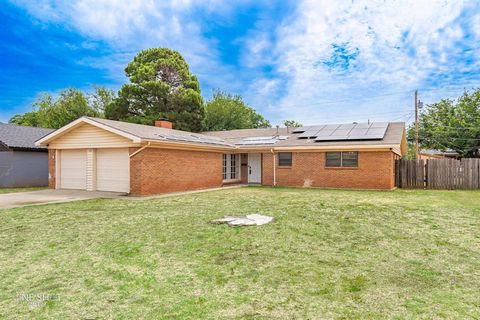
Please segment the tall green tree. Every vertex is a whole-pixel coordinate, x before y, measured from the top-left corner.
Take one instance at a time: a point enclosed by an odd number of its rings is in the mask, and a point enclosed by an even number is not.
[[[271,127],[269,121],[246,104],[239,95],[233,95],[220,91],[215,91],[211,100],[209,100],[206,104],[205,130],[211,131],[256,128],[266,128]]]
[[[15,115],[8,121],[13,124],[50,128],[59,128],[82,116],[97,116],[101,115],[98,110],[104,107],[99,103],[95,106],[89,105],[89,96],[78,89],[70,88],[62,90],[56,98],[48,93],[42,93],[33,104],[33,111],[20,115]]]
[[[111,104],[115,100],[116,96],[116,92],[110,89],[100,86],[94,86],[94,92],[87,94],[87,98],[89,105],[92,109],[96,111],[98,117],[104,117],[107,106]]]
[[[456,100],[447,99],[443,99],[436,103],[431,104],[427,106],[426,110],[421,113],[419,119],[419,143],[422,148],[429,148],[441,150],[451,149],[459,153],[461,157],[480,157],[480,88],[471,92],[465,91],[463,95]],[[414,126],[409,127],[408,136],[410,141],[414,141]]]
[[[201,96],[199,83],[196,77],[190,73],[188,65],[182,56],[176,51],[165,48],[151,48],[140,52],[127,66],[125,70],[126,74],[130,80],[129,84],[123,85],[116,98],[108,107],[105,112],[106,118],[146,124],[153,124],[154,120],[161,118],[167,118],[173,122],[175,129],[197,132],[203,130],[204,111],[203,100]]]
[[[302,124],[294,120],[284,120],[283,123],[285,127],[292,128],[297,128],[302,126]]]

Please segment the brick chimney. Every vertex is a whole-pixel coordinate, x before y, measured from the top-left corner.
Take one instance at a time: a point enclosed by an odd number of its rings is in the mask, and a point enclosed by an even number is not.
[[[170,121],[164,118],[162,118],[160,119],[155,121],[155,126],[158,127],[170,129],[174,128],[173,127],[173,123]]]

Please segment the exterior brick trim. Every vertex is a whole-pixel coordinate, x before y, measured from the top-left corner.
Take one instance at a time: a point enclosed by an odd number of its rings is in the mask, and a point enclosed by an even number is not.
[[[54,149],[49,149],[48,152],[48,170],[49,172],[48,185],[50,189],[55,189],[56,187],[56,150]]]
[[[352,168],[334,168],[325,166],[325,152],[292,152],[292,166],[288,167],[278,167],[278,159],[276,164],[275,173],[277,186],[294,186],[336,188],[369,189],[393,189],[395,182],[395,173],[394,166],[395,154],[390,151],[359,151],[358,156],[358,167]],[[264,185],[273,185],[273,154],[264,152],[263,155],[263,168],[262,177]]]
[[[222,153],[201,151],[194,151],[154,148],[147,148],[130,158],[130,190],[131,194],[142,195],[148,195],[162,193],[221,187],[223,182],[222,178]],[[139,148],[129,148],[130,155]]]

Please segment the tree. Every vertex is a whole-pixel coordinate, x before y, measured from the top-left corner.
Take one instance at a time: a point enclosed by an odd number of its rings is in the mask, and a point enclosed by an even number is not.
[[[151,48],[140,52],[127,66],[125,71],[131,83],[123,85],[116,99],[105,109],[105,116],[110,119],[127,121],[152,125],[158,118],[167,118],[174,123],[175,129],[197,132],[203,130],[204,111],[203,100],[200,93],[200,86],[196,77],[190,73],[188,65],[182,56],[176,51],[165,48]]]
[[[205,130],[212,131],[227,130],[253,128],[267,128],[271,126],[269,121],[259,114],[252,108],[245,104],[245,103],[239,95],[233,95],[220,91],[215,91],[211,100],[209,100],[206,104]]]
[[[115,100],[116,96],[115,91],[99,86],[94,86],[94,92],[87,95],[88,102],[91,108],[96,111],[98,116],[103,118],[105,113],[105,109]]]
[[[39,124],[38,116],[37,112],[33,111],[29,112],[27,112],[23,114],[18,114],[9,119],[9,123],[25,126],[37,127],[41,126]]]
[[[47,93],[42,93],[33,104],[33,111],[20,115],[15,115],[8,121],[13,124],[50,128],[59,128],[82,116],[99,116],[98,111],[93,107],[89,105],[88,96],[78,89],[70,88],[61,91],[56,99]]]
[[[465,91],[463,95],[455,101],[450,99],[443,99],[436,103],[428,105],[425,111],[420,114],[419,121],[419,144],[424,148],[429,148],[443,150],[452,149],[459,153],[461,157],[480,157],[480,88],[472,92]],[[408,136],[410,141],[414,140],[414,126],[410,126]]]
[[[302,124],[294,120],[284,120],[283,123],[285,127],[292,128],[297,128],[302,126]]]

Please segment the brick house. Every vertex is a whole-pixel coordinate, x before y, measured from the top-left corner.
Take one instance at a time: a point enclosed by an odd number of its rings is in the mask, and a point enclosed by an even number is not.
[[[88,117],[82,117],[37,141],[37,145],[46,146],[49,152],[49,187],[54,188],[112,191],[143,195],[217,187],[229,184],[241,183],[274,186],[291,186],[368,189],[394,189],[394,161],[406,153],[405,123],[359,123],[336,125],[309,126],[295,129],[287,128],[247,129],[215,132],[193,133],[172,129],[172,123],[164,120],[156,121],[155,126],[142,125]]]

